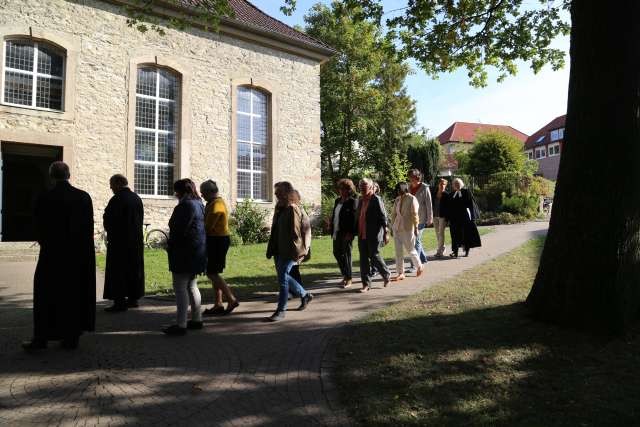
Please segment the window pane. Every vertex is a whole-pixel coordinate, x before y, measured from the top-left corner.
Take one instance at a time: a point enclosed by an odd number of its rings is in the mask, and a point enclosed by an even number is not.
[[[155,100],[137,97],[136,100],[136,127],[140,127],[144,128],[155,129],[155,119],[156,109]]]
[[[53,48],[40,44],[38,46],[38,65],[37,69],[38,73],[47,74],[55,76],[62,77],[63,73],[63,55]]]
[[[136,130],[135,133],[135,160],[148,161],[155,161],[155,132],[152,132]]]
[[[253,171],[267,171],[267,146],[253,145]]]
[[[176,128],[175,115],[175,103],[166,101],[159,101],[159,117],[158,124],[160,130],[164,130],[174,132]]]
[[[28,41],[16,40],[8,40],[6,43],[6,61],[5,66],[12,68],[29,71],[33,71],[34,49],[33,43]]]
[[[253,117],[253,137],[252,141],[259,144],[266,144],[267,140],[267,128],[266,119],[263,115],[263,117]]]
[[[250,173],[246,172],[238,172],[238,198],[251,198],[251,188]]]
[[[267,98],[265,94],[259,91],[253,90],[253,114],[259,115],[263,117],[266,116],[266,112]]]
[[[174,161],[175,146],[176,146],[175,134],[171,133],[167,134],[163,133],[158,133],[158,162],[167,163],[173,163]]]
[[[150,195],[154,194],[154,165],[148,165],[134,164],[134,180],[135,184],[134,186],[135,192],[139,194]]]
[[[158,195],[169,196],[173,194],[173,166],[158,166]]]
[[[253,198],[260,200],[267,200],[267,178],[266,180],[267,174],[255,173],[253,176]]]
[[[250,124],[251,120],[250,116],[242,114],[237,114],[237,126],[238,140],[247,141],[251,141],[251,131]]]
[[[5,82],[4,101],[10,103],[22,105],[31,105],[32,101],[33,77],[29,75],[8,71],[5,74]]]
[[[62,80],[49,78],[37,77],[36,107],[58,110],[62,110]]]
[[[250,113],[251,103],[251,90],[245,87],[238,87],[237,111],[242,112]]]
[[[165,70],[159,70],[160,75],[159,78],[160,83],[159,90],[159,97],[167,99],[176,100],[178,97],[178,80],[177,76],[170,72]]]
[[[152,96],[156,96],[156,73],[155,69],[149,68],[138,68],[137,78],[136,93],[146,95]]]
[[[246,143],[238,143],[238,149],[237,147],[238,154],[237,169],[251,170],[250,157],[250,150],[251,145]]]

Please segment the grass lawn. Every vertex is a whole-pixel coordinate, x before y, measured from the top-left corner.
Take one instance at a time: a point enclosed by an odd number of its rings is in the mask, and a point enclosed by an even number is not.
[[[534,278],[543,240],[532,240],[511,253],[464,273],[397,304],[376,312],[349,328],[339,343],[337,378],[342,401],[357,424],[369,426],[452,426],[475,425],[537,426],[615,426],[640,425],[640,350],[639,327],[626,339],[605,340],[535,322],[527,318],[523,304]]]
[[[267,243],[231,247],[227,256],[227,267],[222,275],[234,288],[234,292],[242,297],[255,295],[265,291],[270,292],[277,290],[275,271],[273,260],[267,260],[265,256]],[[339,270],[332,253],[332,243],[329,236],[323,236],[314,239],[312,243],[312,259],[301,267],[301,273],[306,284],[313,284],[331,278],[339,278]],[[145,261],[146,289],[147,294],[155,294],[172,293],[171,276],[168,270],[167,256],[165,250],[145,250]],[[433,250],[436,246],[435,234],[432,228],[426,230],[423,236],[423,242],[429,250]],[[204,297],[209,301],[210,282],[203,275],[199,280],[200,287],[205,293]],[[388,246],[383,247],[383,256],[390,261],[394,256],[393,239]],[[359,255],[356,243],[353,249],[353,263],[356,275]],[[104,270],[105,260],[105,254],[98,254],[97,263],[100,268]],[[480,234],[484,235],[494,230],[489,227],[479,227]]]

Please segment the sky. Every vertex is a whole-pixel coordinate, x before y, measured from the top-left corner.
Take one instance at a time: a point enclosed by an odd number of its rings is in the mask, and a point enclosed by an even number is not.
[[[417,101],[417,126],[427,128],[431,136],[436,136],[456,121],[475,122],[508,125],[530,135],[556,117],[566,113],[567,96],[569,72],[568,58],[569,41],[568,37],[559,37],[553,44],[567,53],[565,68],[554,72],[548,65],[535,75],[527,64],[519,64],[517,76],[509,77],[501,83],[497,83],[494,77],[489,79],[489,87],[478,89],[469,86],[466,70],[460,69],[454,72],[440,75],[435,81],[414,65],[414,75],[409,76],[406,83],[409,95]],[[281,0],[250,0],[254,5],[270,15],[290,25],[304,25],[303,15],[319,0],[298,0],[296,13],[289,17],[280,12]],[[383,0],[385,11],[400,8],[406,4],[405,0]],[[330,0],[320,0],[328,5]]]

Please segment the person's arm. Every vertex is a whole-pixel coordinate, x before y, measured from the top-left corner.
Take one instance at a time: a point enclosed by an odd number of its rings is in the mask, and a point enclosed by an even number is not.
[[[411,202],[412,204],[411,208],[412,222],[415,236],[418,232],[419,218],[419,204],[417,198],[413,197]]]
[[[429,188],[426,184],[425,187],[425,201],[427,213],[426,224],[424,225],[428,226],[432,224],[433,222],[433,211],[432,198],[431,193]]]
[[[388,220],[386,212],[382,198],[378,196],[374,196],[377,198],[379,206],[381,219],[383,230],[383,239],[385,244],[388,244],[389,242],[388,224]]]
[[[186,238],[186,234],[190,225],[194,219],[195,213],[190,203],[179,203],[175,208],[170,221],[170,234],[169,238],[170,242],[174,244]]]

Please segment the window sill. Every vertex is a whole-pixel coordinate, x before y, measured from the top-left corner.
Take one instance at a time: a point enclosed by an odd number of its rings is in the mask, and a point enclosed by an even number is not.
[[[61,112],[50,110],[33,109],[28,107],[21,107],[8,105],[4,104],[0,104],[0,113],[5,113],[18,114],[30,116],[51,118],[61,120],[72,121],[74,118],[74,111],[65,111]]]
[[[167,208],[172,208],[176,206],[178,202],[176,198],[168,196],[158,196],[138,195],[142,199],[144,207]]]

